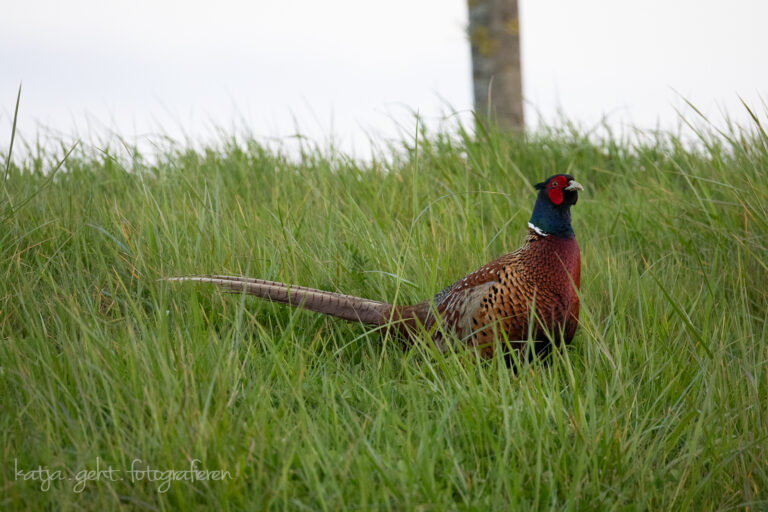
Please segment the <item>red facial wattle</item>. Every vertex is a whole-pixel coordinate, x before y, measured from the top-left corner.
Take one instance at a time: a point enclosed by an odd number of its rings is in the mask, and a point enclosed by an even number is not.
[[[551,180],[546,186],[548,196],[551,202],[555,205],[560,205],[563,201],[563,190],[567,185],[565,177],[561,176],[557,176]]]
[[[563,196],[562,189],[558,188],[552,188],[548,190],[548,195],[551,202],[556,205],[560,205],[563,201]]]

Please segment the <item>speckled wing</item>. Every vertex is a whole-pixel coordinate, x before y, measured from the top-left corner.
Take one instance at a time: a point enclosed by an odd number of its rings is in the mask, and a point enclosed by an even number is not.
[[[502,257],[480,268],[438,293],[433,299],[438,313],[441,319],[441,326],[443,331],[465,341],[473,337],[477,330],[485,326],[478,326],[474,320],[485,304],[489,302],[494,294],[494,290],[498,288],[500,277],[505,267],[510,264],[514,253]],[[436,341],[443,342],[442,338],[437,331],[435,337]]]

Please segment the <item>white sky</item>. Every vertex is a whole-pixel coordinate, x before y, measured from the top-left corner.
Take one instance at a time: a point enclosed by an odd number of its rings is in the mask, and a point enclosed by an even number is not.
[[[18,83],[23,82],[18,133],[28,141],[51,132],[68,138],[100,136],[111,131],[146,144],[160,133],[200,141],[216,136],[216,126],[230,132],[247,130],[261,140],[289,137],[298,125],[302,133],[321,143],[332,137],[344,150],[367,156],[369,135],[379,141],[398,137],[398,126],[410,133],[413,129],[412,111],[418,111],[432,127],[452,109],[466,114],[472,107],[470,55],[466,35],[466,2],[462,0],[281,0],[267,1],[73,0],[7,0],[0,11],[0,148],[7,148]],[[723,110],[736,120],[746,121],[739,94],[763,112],[762,99],[768,100],[768,0],[520,0],[524,83],[528,125],[535,125],[539,114],[546,120],[556,119],[558,110],[575,122],[591,125],[607,114],[611,125],[674,128],[679,125],[675,107],[687,112],[681,94],[717,120]]]

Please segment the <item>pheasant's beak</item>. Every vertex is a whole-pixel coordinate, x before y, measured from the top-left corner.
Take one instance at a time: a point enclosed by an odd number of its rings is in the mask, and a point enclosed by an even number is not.
[[[583,190],[583,186],[579,183],[574,180],[572,180],[568,182],[568,186],[563,189],[569,191],[576,190]]]

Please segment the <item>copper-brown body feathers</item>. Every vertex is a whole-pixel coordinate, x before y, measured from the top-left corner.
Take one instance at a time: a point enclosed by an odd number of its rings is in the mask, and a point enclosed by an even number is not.
[[[492,355],[495,335],[502,336],[514,344],[530,339],[545,344],[551,339],[561,340],[567,343],[572,339],[578,322],[579,300],[577,292],[580,284],[580,253],[575,238],[563,238],[538,234],[530,229],[525,244],[518,250],[491,262],[448,287],[431,299],[412,306],[395,306],[382,302],[299,286],[251,278],[217,275],[188,276],[169,278],[170,281],[195,281],[213,284],[230,291],[241,292],[344,319],[377,326],[392,325],[408,339],[418,334],[423,326],[429,331],[438,347],[443,350],[451,339],[479,349],[484,356]]]
[[[495,336],[502,336],[514,345],[522,346],[521,342],[530,339],[545,345],[551,338],[569,343],[573,337],[578,323],[580,274],[580,253],[576,239],[541,235],[530,229],[525,244],[518,250],[494,260],[450,286],[435,297],[437,317],[427,317],[427,327],[439,318],[442,330],[479,349],[485,355],[491,355]],[[445,343],[439,329],[435,334],[436,343]]]

